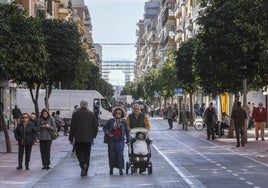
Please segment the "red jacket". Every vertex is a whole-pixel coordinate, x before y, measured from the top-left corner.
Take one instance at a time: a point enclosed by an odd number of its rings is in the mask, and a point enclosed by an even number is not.
[[[259,107],[258,107],[254,109],[252,115],[254,121],[257,122],[266,122],[267,120],[267,112],[265,108],[262,108],[262,109],[261,113]]]

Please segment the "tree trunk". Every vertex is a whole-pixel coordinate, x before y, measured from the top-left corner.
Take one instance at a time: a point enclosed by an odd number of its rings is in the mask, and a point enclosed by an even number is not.
[[[39,115],[39,107],[38,102],[39,94],[40,84],[37,84],[37,86],[35,90],[35,95],[33,94],[33,90],[34,89],[30,88],[30,93],[34,106],[35,112],[38,119]]]
[[[3,111],[3,106],[1,103],[0,108],[0,122],[2,126],[4,132],[6,143],[6,145],[7,153],[11,153],[12,151],[11,142],[8,129],[6,124],[5,121]]]

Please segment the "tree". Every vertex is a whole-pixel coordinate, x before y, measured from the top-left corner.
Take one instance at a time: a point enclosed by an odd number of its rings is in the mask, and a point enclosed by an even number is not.
[[[61,85],[63,89],[96,89],[97,87],[98,81],[100,78],[99,68],[94,64],[89,61],[89,57],[88,54],[84,48],[81,48],[79,52],[79,59],[77,67],[77,69],[74,73],[74,79],[72,80],[65,80],[60,83],[62,83]]]
[[[200,6],[207,6],[203,15],[198,19],[198,23],[201,27],[199,34],[197,36],[198,46],[196,56],[195,55],[197,68],[196,71],[200,79],[199,80],[200,84],[205,91],[209,93],[217,93],[230,92],[237,93],[242,90],[242,79],[245,78],[250,81],[248,85],[249,88],[260,88],[260,83],[263,79],[263,65],[260,61],[260,56],[264,53],[267,46],[267,23],[267,12],[264,8],[264,0],[257,1],[243,0],[238,1],[226,0],[215,0],[211,1],[203,0]]]
[[[159,89],[158,81],[157,81],[159,77],[159,72],[155,70],[154,70],[150,72],[144,76],[143,80],[144,85],[144,89],[146,97],[147,100],[152,103],[154,100],[155,96],[155,92],[158,92],[159,91],[158,87]]]
[[[159,73],[160,75],[158,81],[158,88],[162,88],[160,89],[159,90],[159,95],[166,99],[169,97],[173,97],[175,93],[174,89],[178,86],[177,81],[176,74],[175,63],[173,59],[172,61],[168,61],[164,63],[163,67],[161,68]]]
[[[196,41],[195,39],[191,39],[184,43],[183,43],[181,47],[175,52],[176,56],[175,58],[177,75],[177,80],[180,86],[185,92],[185,93],[189,93],[190,97],[190,114],[191,112],[190,124],[193,125],[193,102],[192,98],[193,94],[197,91],[198,85],[196,77],[195,70],[197,68],[195,65],[195,58],[194,58],[196,47]]]
[[[40,20],[32,18],[27,18],[24,11],[18,7],[14,2],[10,4],[0,4],[0,44],[1,42],[0,51],[0,57],[1,67],[0,65],[1,78],[2,79],[12,80],[19,83],[26,82],[29,87],[32,87],[37,79],[43,76],[44,72],[44,64],[47,58],[47,55],[44,44],[44,40],[42,32],[40,28]],[[3,127],[5,133],[7,148],[7,153],[11,152],[11,147],[10,140],[5,122],[6,121],[1,120]],[[1,119],[3,118],[3,109],[1,106],[0,111],[1,115]]]
[[[80,35],[78,31],[77,26],[74,22],[70,21],[62,20],[53,20],[45,19],[42,23],[42,27],[45,38],[46,44],[46,48],[49,54],[48,62],[46,68],[46,75],[43,79],[44,86],[48,85],[48,94],[45,100],[46,107],[49,109],[48,99],[52,91],[52,87],[54,83],[67,81],[69,80],[73,80],[76,72],[81,48],[81,44]]]

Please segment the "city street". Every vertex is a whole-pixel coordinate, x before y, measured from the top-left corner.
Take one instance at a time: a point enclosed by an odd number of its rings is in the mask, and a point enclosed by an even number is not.
[[[207,141],[205,131],[196,131],[190,126],[186,132],[177,122],[174,122],[174,128],[169,131],[167,121],[158,117],[154,118],[150,118],[151,125],[150,138],[154,142],[151,146],[152,154],[151,161],[153,165],[153,172],[149,176],[147,171],[143,174],[125,174],[121,177],[117,169],[114,170],[114,176],[109,175],[108,159],[107,154],[107,147],[103,142],[103,134],[100,130],[92,148],[90,169],[87,177],[80,178],[80,169],[76,158],[71,155],[72,146],[67,142],[67,137],[61,136],[53,142],[52,151],[52,170],[42,170],[40,155],[38,144],[34,145],[29,171],[24,170],[16,171],[17,161],[16,143],[13,142],[13,153],[9,154],[3,153],[5,145],[1,145],[0,164],[0,187],[14,187],[25,188],[32,187],[36,188],[55,187],[108,187],[173,187],[183,188],[186,187],[195,187],[199,188],[206,187],[231,187],[256,188],[267,187],[268,157],[268,141],[259,141],[255,141],[253,130],[248,131],[248,143],[245,147],[235,148],[236,143],[234,139],[226,138],[226,135],[213,141]],[[125,153],[125,162],[129,161],[127,146],[126,144]],[[266,140],[268,139],[267,132],[266,128]],[[3,139],[3,134],[1,131],[1,139]]]

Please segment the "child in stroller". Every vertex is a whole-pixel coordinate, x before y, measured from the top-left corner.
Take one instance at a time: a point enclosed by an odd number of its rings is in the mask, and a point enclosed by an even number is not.
[[[148,174],[152,174],[152,163],[150,162],[151,152],[150,145],[153,141],[149,139],[148,132],[148,130],[143,128],[135,128],[130,130],[131,139],[130,140],[128,144],[128,150],[129,162],[126,162],[126,173],[127,175],[130,167],[131,171],[131,175],[137,171],[137,168],[139,168],[139,173],[141,174],[148,169]]]

